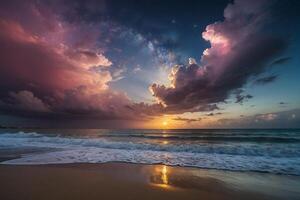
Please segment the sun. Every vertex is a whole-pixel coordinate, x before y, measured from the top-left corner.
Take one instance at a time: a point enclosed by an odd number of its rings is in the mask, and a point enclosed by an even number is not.
[[[167,126],[168,124],[168,122],[167,121],[163,121],[162,124],[163,126]]]

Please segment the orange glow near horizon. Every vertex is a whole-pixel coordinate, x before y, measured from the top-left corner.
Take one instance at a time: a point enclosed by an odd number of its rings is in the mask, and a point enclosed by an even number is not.
[[[163,121],[162,125],[165,126],[169,125],[168,124],[168,122],[167,121]]]
[[[219,126],[220,122],[218,122],[219,116],[211,116],[207,117],[207,116],[204,117],[200,115],[196,115],[191,113],[190,114],[182,115],[166,115],[154,118],[154,119],[148,121],[142,122],[144,123],[139,124],[139,128],[161,129],[166,129],[189,128],[204,128],[213,127],[215,124]],[[189,122],[188,120],[176,120],[176,118],[189,119],[195,119],[202,118],[201,121],[193,121]]]

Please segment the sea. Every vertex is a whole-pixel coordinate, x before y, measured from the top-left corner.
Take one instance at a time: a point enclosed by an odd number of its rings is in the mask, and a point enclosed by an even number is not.
[[[93,163],[122,162],[146,164],[164,164],[164,165],[226,170],[235,171],[251,171],[275,174],[295,175],[300,176],[300,129],[199,129],[185,130],[181,129],[155,130],[146,129],[124,130],[90,129],[28,129],[24,130],[12,129],[2,129],[0,132],[0,155],[8,151],[11,155],[14,151],[17,156],[9,160],[4,160],[0,164],[26,165],[30,165],[70,163]]]

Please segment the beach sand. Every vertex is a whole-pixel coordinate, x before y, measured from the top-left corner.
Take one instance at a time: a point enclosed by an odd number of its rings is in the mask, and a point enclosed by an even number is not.
[[[106,163],[104,164],[71,164],[49,165],[22,166],[12,165],[0,165],[0,186],[1,190],[0,195],[0,200],[79,200],[120,199],[124,200],[145,199],[153,200],[168,199],[176,200],[181,199],[189,200],[196,199],[250,199],[299,199],[300,195],[297,190],[298,177],[294,177],[271,175],[256,173],[248,173],[232,172],[216,170],[209,170],[181,167],[172,167],[161,165],[149,165],[118,163]],[[293,187],[286,185],[294,183]]]

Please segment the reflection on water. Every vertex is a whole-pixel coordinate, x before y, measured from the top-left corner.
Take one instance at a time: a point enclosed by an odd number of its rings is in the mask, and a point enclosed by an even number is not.
[[[224,183],[213,176],[214,177],[207,176],[205,171],[191,169],[179,168],[175,168],[164,165],[158,165],[153,168],[152,167],[150,178],[150,183],[156,186],[161,187],[167,189],[186,188],[191,189],[199,189],[213,191],[214,189],[215,188],[211,188],[212,183],[219,191],[219,189],[224,187]]]
[[[286,176],[257,173],[246,173],[212,170],[208,170],[192,168],[172,167],[164,165],[155,165],[152,167],[147,167],[148,171],[147,174],[150,175],[150,183],[159,187],[170,190],[175,190],[179,188],[184,189],[193,189],[212,192],[224,192],[229,191],[228,189],[243,191],[254,193],[280,197],[279,199],[299,199],[300,193],[298,188],[300,184],[299,176]]]
[[[164,165],[162,171],[161,178],[163,182],[163,184],[168,185],[168,181],[167,170],[167,166]]]
[[[164,187],[164,188],[169,186],[169,180],[168,167],[165,165],[160,165],[162,166],[157,166],[155,169],[153,174],[150,178],[150,182],[158,186],[163,187]]]

